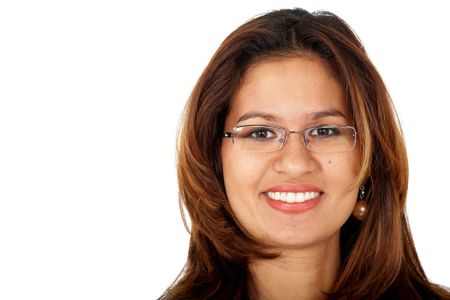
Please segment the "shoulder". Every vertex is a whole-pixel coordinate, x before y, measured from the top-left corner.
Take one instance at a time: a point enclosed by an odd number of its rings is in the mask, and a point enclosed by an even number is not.
[[[450,292],[450,288],[442,285],[439,285],[437,286],[444,290],[448,292]]]
[[[447,287],[447,286],[434,283],[431,283],[432,286],[436,289],[446,291],[446,292],[450,292],[450,287]]]
[[[440,296],[439,300],[442,299],[450,299],[450,288],[446,286],[437,284],[434,284],[434,285],[438,291],[436,292],[439,292],[439,298]],[[434,299],[438,300],[437,298],[432,299],[434,300]]]

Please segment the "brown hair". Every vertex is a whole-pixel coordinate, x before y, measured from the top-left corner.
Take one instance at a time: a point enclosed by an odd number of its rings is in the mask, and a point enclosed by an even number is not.
[[[341,248],[342,262],[333,290],[327,292],[329,299],[364,299],[387,298],[407,299],[450,298],[449,294],[427,280],[415,250],[405,213],[405,204],[408,181],[408,169],[406,152],[399,124],[387,90],[380,76],[368,57],[360,41],[347,24],[334,14],[327,12],[310,13],[301,9],[272,11],[253,19],[241,26],[228,36],[218,49],[198,81],[187,104],[178,142],[178,170],[180,205],[186,207],[191,220],[191,236],[187,263],[178,278],[160,299],[251,299],[255,294],[248,266],[249,259],[260,258],[270,259],[276,255],[264,251],[265,247],[244,233],[234,216],[226,196],[222,172],[220,150],[225,118],[229,110],[232,98],[249,66],[260,60],[275,56],[291,56],[308,52],[324,60],[340,81],[353,116],[353,122],[358,132],[358,142],[362,155],[362,169],[356,181],[369,187],[367,198],[369,204],[368,215],[361,223],[351,216],[341,229]]]

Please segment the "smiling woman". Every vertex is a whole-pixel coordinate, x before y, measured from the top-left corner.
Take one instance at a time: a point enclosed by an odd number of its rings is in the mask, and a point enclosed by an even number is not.
[[[324,62],[310,54],[298,54],[292,57],[266,60],[253,66],[247,71],[239,88],[231,103],[231,108],[225,120],[225,128],[260,124],[282,126],[298,130],[302,136],[301,140],[291,137],[288,144],[284,128],[278,135],[272,133],[270,139],[261,146],[261,140],[266,140],[267,131],[256,129],[260,136],[251,138],[237,134],[234,143],[230,140],[222,142],[221,153],[224,180],[227,197],[233,212],[245,231],[251,236],[268,244],[279,253],[286,253],[281,249],[286,247],[317,251],[317,242],[325,240],[324,246],[330,246],[328,240],[333,240],[337,250],[339,243],[339,229],[349,217],[357,199],[358,188],[354,182],[360,169],[360,155],[358,149],[354,148],[356,137],[355,129],[351,127],[352,119],[348,112],[342,89],[337,81],[329,72]],[[274,116],[273,122],[255,115],[244,122],[237,122],[243,114],[254,110],[265,112]],[[335,131],[348,133],[338,135]]]
[[[180,201],[187,209],[192,223],[188,261],[179,278],[159,299],[450,299],[450,294],[428,281],[418,259],[405,215],[405,205],[408,180],[407,159],[403,140],[389,96],[381,78],[367,56],[360,42],[345,22],[330,12],[309,13],[301,8],[271,12],[251,20],[237,29],[223,42],[200,78],[188,102],[178,144],[178,170]]]

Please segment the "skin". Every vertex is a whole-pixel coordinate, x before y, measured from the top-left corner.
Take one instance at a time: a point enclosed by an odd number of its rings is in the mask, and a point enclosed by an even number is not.
[[[230,139],[224,139],[221,148],[221,154],[226,192],[233,211],[241,225],[248,234],[270,246],[272,250],[282,253],[279,258],[271,260],[254,261],[250,263],[250,269],[255,280],[261,299],[322,299],[321,290],[331,288],[339,263],[339,230],[351,214],[357,199],[358,187],[353,185],[360,167],[360,155],[357,149],[336,153],[315,153],[305,148],[298,135],[290,135],[286,145],[279,151],[267,153],[248,153],[237,150]],[[261,124],[281,126],[289,130],[303,130],[311,126],[324,124],[351,125],[351,116],[346,108],[343,90],[326,66],[321,60],[310,55],[300,55],[296,57],[267,59],[254,65],[246,72],[241,85],[231,103],[231,109],[225,123],[225,129],[230,132],[234,126],[241,125]],[[264,193],[274,185],[285,184],[308,184],[319,188],[323,193],[317,206],[310,210],[300,213],[287,213],[276,210],[268,205]],[[273,118],[255,117],[237,123],[238,119],[244,114],[255,111],[270,114]],[[316,112],[335,110],[341,112],[343,116],[323,116],[315,119]]]

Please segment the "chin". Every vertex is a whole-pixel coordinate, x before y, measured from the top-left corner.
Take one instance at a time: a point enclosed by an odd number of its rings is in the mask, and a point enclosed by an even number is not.
[[[308,248],[329,242],[335,239],[339,239],[339,230],[330,234],[331,233],[322,233],[304,230],[300,232],[296,231],[296,232],[291,231],[289,232],[279,232],[265,235],[262,239],[263,242],[271,247],[275,248],[284,249],[289,249],[291,250]]]

